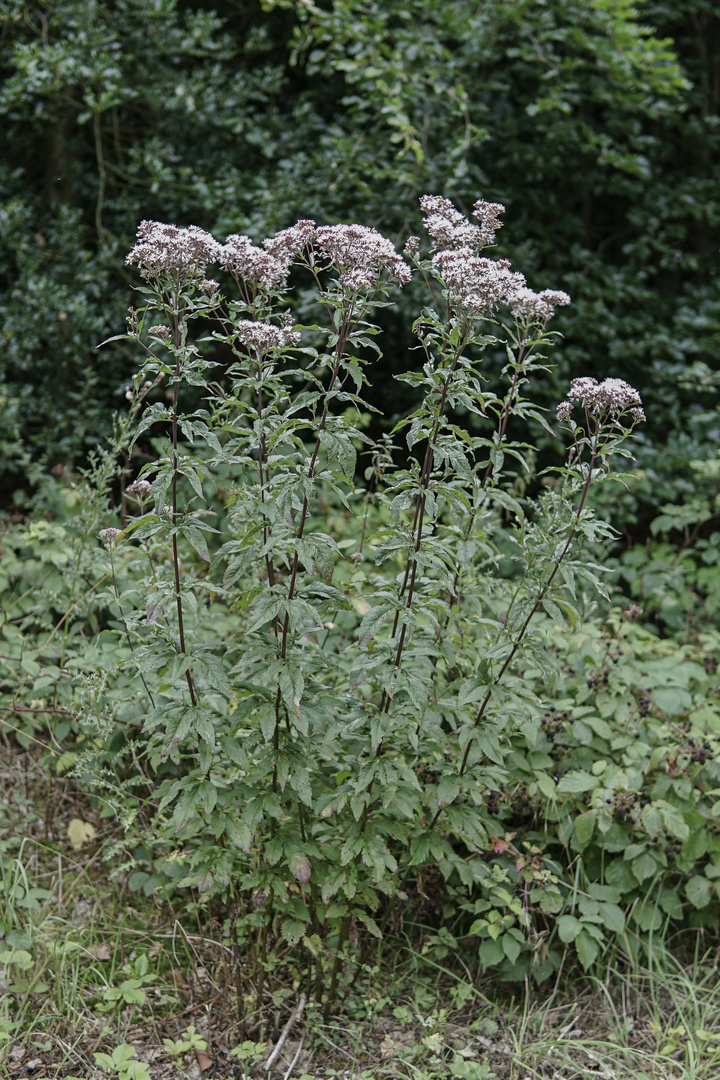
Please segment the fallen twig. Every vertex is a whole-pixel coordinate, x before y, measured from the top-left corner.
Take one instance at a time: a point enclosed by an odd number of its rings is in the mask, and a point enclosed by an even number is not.
[[[266,1062],[264,1067],[266,1072],[269,1072],[280,1052],[293,1026],[302,1015],[306,1001],[306,994],[302,992],[297,1007],[287,1022],[279,1038],[277,1043]]]
[[[300,1040],[297,1050],[292,1060],[292,1061],[285,1074],[283,1080],[289,1080],[290,1077],[303,1049],[304,1039],[304,1034]]]

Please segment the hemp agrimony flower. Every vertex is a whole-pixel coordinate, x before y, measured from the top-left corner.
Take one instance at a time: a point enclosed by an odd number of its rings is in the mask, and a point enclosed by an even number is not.
[[[332,267],[339,271],[339,282],[351,291],[373,288],[379,281],[381,270],[386,269],[402,286],[411,280],[411,271],[389,240],[373,228],[351,224],[318,227],[316,234],[316,246],[327,259]]]
[[[642,407],[642,402],[639,392],[624,380],[613,378],[605,379],[601,384],[593,377],[583,377],[572,380],[571,388],[568,394],[568,401],[561,403],[558,407],[557,414],[559,419],[568,419],[573,403],[578,403],[591,415],[597,417],[607,414],[614,416],[629,410],[636,421],[644,420],[645,416]]]
[[[489,315],[504,301],[513,276],[510,271],[510,263],[506,260],[494,260],[474,255],[469,247],[438,251],[433,257],[433,265],[437,267],[452,299],[461,304],[470,314],[478,316]]]
[[[426,215],[424,222],[425,228],[433,238],[433,251],[468,248],[472,254],[486,246],[493,243],[496,231],[501,225],[498,219],[505,209],[501,204],[487,203],[480,199],[475,203],[473,213],[481,222],[480,226],[470,223],[453,205],[449,200],[439,196],[424,195],[420,200],[421,207]]]
[[[146,480],[139,480],[129,485],[125,492],[130,496],[136,499],[141,503],[147,501],[153,494],[152,484]]]
[[[136,264],[142,277],[156,281],[162,278],[170,278],[177,286],[191,279],[203,277],[208,264],[219,260],[222,249],[220,244],[206,231],[196,226],[185,228],[153,221],[143,220],[137,230],[138,242],[126,257],[126,265]]]
[[[516,319],[531,322],[547,322],[552,315],[556,306],[564,306],[571,302],[569,295],[565,292],[554,290],[544,290],[540,293],[536,293],[524,284],[525,280],[523,274],[513,274],[513,278],[522,280],[511,284],[506,296],[512,313]]]
[[[121,534],[121,530],[116,528],[110,527],[111,528],[106,528],[99,531],[98,536],[101,539],[106,541],[113,547],[117,541],[117,537]]]
[[[254,245],[247,235],[231,234],[221,250],[220,264],[236,278],[248,283],[260,286],[267,290],[283,289],[286,285],[290,267],[289,260],[277,258],[274,254]]]
[[[262,355],[273,349],[281,349],[287,345],[299,343],[301,337],[300,333],[291,331],[292,317],[288,312],[289,317],[284,326],[280,327],[261,321],[241,320],[236,326],[239,340],[245,344],[255,349],[257,353]]]

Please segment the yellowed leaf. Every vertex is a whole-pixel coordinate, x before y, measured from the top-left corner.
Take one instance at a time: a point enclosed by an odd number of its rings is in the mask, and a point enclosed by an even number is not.
[[[73,850],[80,850],[84,844],[91,840],[94,836],[96,832],[95,827],[90,823],[78,818],[72,818],[67,829],[67,835],[71,843]]]
[[[365,616],[371,609],[371,605],[364,598],[358,597],[352,597],[351,600],[352,605],[361,616]]]

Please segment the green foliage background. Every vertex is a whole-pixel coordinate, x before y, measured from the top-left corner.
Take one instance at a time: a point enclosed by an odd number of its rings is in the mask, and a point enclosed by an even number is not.
[[[649,480],[640,497],[653,505],[693,486],[681,465],[690,458],[713,456],[720,430],[713,402],[720,309],[717,279],[720,16],[712,0],[628,3],[623,0],[455,0],[409,0],[401,5],[374,0],[283,0],[224,2],[149,0],[4,0],[0,6],[0,466],[5,474],[4,503],[34,465],[75,464],[108,432],[110,411],[121,406],[134,363],[119,345],[96,353],[95,344],[122,329],[132,289],[121,262],[143,217],[204,226],[221,237],[234,230],[259,238],[301,216],[371,223],[398,240],[419,227],[409,210],[424,191],[444,194],[466,209],[480,195],[509,207],[500,251],[520,264],[534,287],[566,287],[575,302],[556,321],[567,339],[559,379],[581,374],[622,375],[640,388],[649,408],[648,446],[639,458]],[[412,295],[390,328],[397,346],[387,361],[386,412],[401,412],[408,404],[390,374],[415,364],[408,346]],[[547,384],[547,405],[558,400],[559,387]]]

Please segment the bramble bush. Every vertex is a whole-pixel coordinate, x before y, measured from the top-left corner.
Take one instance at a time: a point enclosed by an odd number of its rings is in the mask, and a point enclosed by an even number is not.
[[[412,915],[433,922],[424,949],[439,956],[471,942],[484,969],[499,968],[506,979],[548,978],[570,942],[586,970],[613,941],[630,954],[672,922],[714,920],[720,864],[713,754],[720,718],[711,694],[715,673],[696,659],[718,648],[716,631],[680,646],[640,625],[638,608],[612,608],[597,555],[614,535],[589,506],[588,494],[611,478],[642,411],[639,393],[620,379],[575,378],[557,417],[568,443],[564,464],[537,477],[532,446],[511,439],[515,418],[556,433],[533,402],[533,387],[546,373],[553,307],[570,301],[562,291],[533,292],[505,260],[486,257],[504,208],[479,200],[471,223],[444,198],[422,198],[430,251],[410,237],[403,258],[375,229],[301,221],[258,246],[236,234],[221,245],[202,229],[143,222],[128,261],[144,279],[125,339],[140,357],[129,410],[85,477],[66,478],[74,515],[64,524],[42,520],[5,533],[2,680],[13,689],[6,722],[20,741],[41,740],[59,772],[72,770],[124,832],[107,851],[132,888],[200,910],[214,898],[223,905],[244,1017],[257,1013],[288,953],[305,989],[332,1009],[340,987],[377,959],[371,944]],[[398,376],[415,390],[416,406],[377,444],[368,440],[364,391],[382,355],[373,316],[411,278],[412,268],[428,287],[428,305],[416,320],[418,368]],[[286,310],[289,286],[315,297],[318,322],[297,326]],[[508,359],[498,386],[483,377],[483,353],[503,342]],[[227,290],[205,275],[212,263],[224,270]],[[203,357],[206,342],[225,363]],[[462,422],[471,413],[479,435]]]

